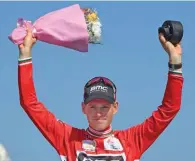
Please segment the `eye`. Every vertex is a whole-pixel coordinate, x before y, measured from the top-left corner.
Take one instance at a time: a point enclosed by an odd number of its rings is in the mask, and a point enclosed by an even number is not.
[[[108,106],[104,106],[101,108],[107,109],[110,107]]]

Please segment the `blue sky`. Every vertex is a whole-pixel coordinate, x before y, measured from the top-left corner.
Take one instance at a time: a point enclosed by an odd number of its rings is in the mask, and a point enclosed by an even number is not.
[[[1,102],[0,123],[0,142],[5,145],[13,161],[41,161],[45,160],[49,161],[60,160],[55,151],[43,137],[20,107],[19,102],[17,82],[17,65],[18,51],[17,46],[11,43],[7,37],[15,27],[17,18],[22,17],[28,20],[34,21],[41,16],[51,11],[78,3],[83,7],[91,7],[96,8],[99,13],[103,27],[103,45],[89,45],[89,53],[82,53],[68,49],[40,42],[38,42],[33,49],[34,77],[35,84],[38,97],[47,107],[51,111],[60,119],[74,126],[81,128],[86,128],[88,124],[84,116],[81,111],[81,105],[83,90],[83,86],[88,79],[98,75],[102,75],[111,78],[116,84],[118,88],[118,100],[120,104],[119,113],[114,117],[113,126],[116,129],[123,129],[141,122],[153,112],[161,102],[163,96],[167,78],[167,67],[168,57],[160,45],[158,40],[157,29],[166,19],[178,20],[182,22],[184,26],[183,49],[183,71],[185,79],[183,93],[183,97],[181,110],[175,119],[165,131],[143,156],[141,161],[194,161],[194,155],[195,131],[194,127],[195,117],[194,99],[195,91],[195,77],[194,73],[195,65],[193,65],[195,58],[194,49],[195,43],[194,39],[195,35],[195,20],[193,19],[195,2],[106,2],[0,2],[0,52],[1,56],[0,63],[0,98]]]

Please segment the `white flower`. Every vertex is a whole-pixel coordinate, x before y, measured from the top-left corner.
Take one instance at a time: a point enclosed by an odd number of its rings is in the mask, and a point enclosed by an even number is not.
[[[91,41],[94,43],[100,43],[101,39],[102,30],[101,29],[102,26],[100,22],[98,20],[97,22],[93,22],[91,25],[91,31],[93,35],[91,38]]]

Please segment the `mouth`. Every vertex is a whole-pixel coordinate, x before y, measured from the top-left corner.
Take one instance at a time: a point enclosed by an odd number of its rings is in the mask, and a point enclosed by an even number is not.
[[[107,118],[105,117],[95,117],[91,119],[95,120],[105,120]]]
[[[104,118],[100,118],[102,119],[93,119],[94,121],[99,122],[106,121],[108,119]]]

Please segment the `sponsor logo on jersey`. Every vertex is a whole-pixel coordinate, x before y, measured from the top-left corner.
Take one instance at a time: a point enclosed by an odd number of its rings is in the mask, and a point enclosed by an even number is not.
[[[104,149],[107,150],[122,151],[123,149],[123,148],[119,140],[120,139],[118,139],[113,136],[112,136],[110,137],[109,137],[105,139],[104,140]]]
[[[83,150],[88,151],[95,151],[96,147],[96,145],[95,141],[91,140],[83,140],[82,142],[82,146]]]
[[[93,155],[91,154],[87,154],[83,152],[78,152],[77,155],[77,160],[75,161],[126,161],[124,153],[120,154],[99,154]]]

